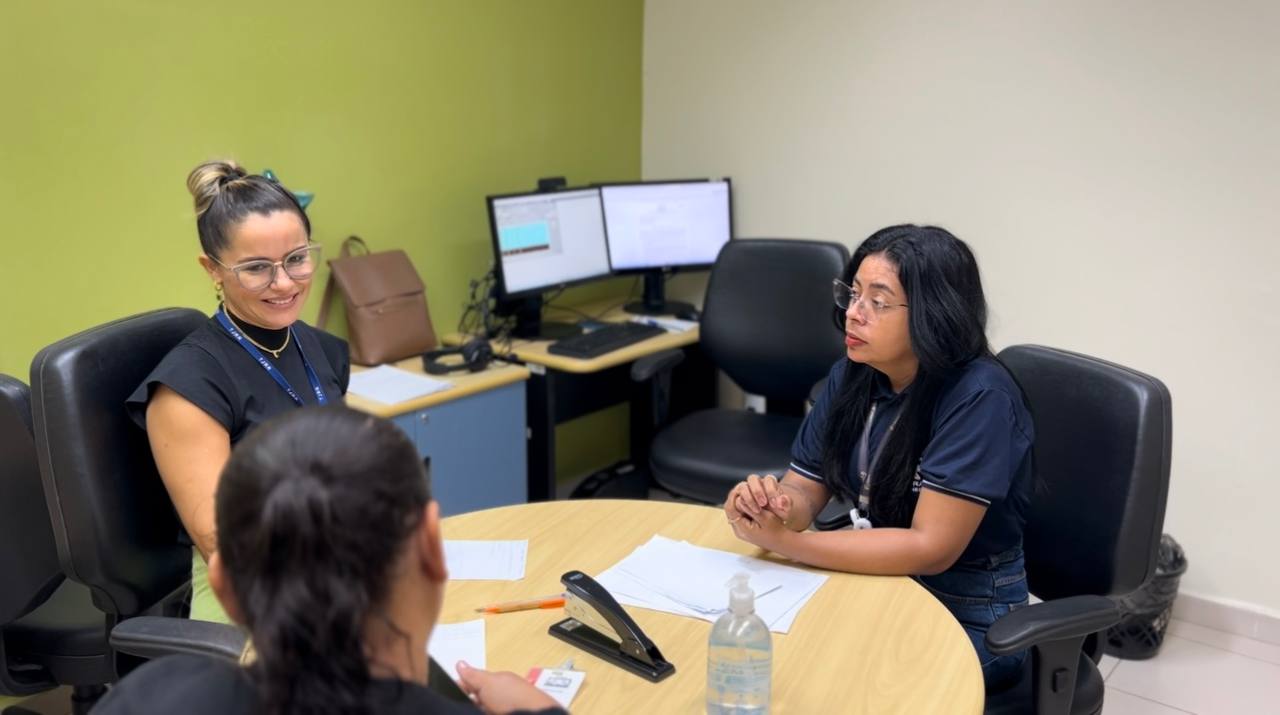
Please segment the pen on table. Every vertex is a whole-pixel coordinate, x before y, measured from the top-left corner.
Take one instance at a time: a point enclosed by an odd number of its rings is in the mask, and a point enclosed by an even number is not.
[[[561,593],[540,597],[492,604],[474,609],[476,612],[487,613],[503,613],[524,610],[558,608],[565,605],[565,593]]]

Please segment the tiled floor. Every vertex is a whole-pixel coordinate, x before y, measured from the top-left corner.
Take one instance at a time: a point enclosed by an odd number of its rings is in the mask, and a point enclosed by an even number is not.
[[[1148,661],[1127,661],[1105,656],[1100,665],[1106,680],[1104,715],[1280,715],[1280,647],[1173,619],[1158,656]]]

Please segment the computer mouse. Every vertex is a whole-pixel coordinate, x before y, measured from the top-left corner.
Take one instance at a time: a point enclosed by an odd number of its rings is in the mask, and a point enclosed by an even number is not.
[[[691,308],[683,308],[678,310],[674,313],[674,317],[678,319],[692,321],[700,321],[700,312],[695,308],[689,307]]]

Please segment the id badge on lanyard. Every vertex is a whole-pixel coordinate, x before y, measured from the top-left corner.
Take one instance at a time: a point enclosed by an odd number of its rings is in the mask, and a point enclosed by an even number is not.
[[[858,467],[860,482],[860,487],[857,506],[849,512],[852,528],[856,530],[869,529],[873,527],[869,517],[870,495],[875,467],[878,463],[901,414],[895,415],[873,456],[868,460],[870,434],[877,406],[873,401],[858,446]]]
[[[221,326],[245,351],[249,353],[299,407],[304,406],[303,400],[277,368],[270,363],[262,353],[245,338],[220,308],[214,315]],[[328,401],[317,374],[307,358],[300,342],[295,338],[294,343],[298,348],[310,385],[319,405],[325,405]]]

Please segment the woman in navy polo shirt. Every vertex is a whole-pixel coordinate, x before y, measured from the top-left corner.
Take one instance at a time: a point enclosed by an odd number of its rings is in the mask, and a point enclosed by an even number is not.
[[[903,225],[880,230],[863,242],[834,286],[837,324],[845,336],[846,356],[833,365],[825,389],[794,439],[790,468],[782,479],[752,475],[731,490],[724,508],[737,537],[810,566],[858,573],[913,576],[951,610],[974,642],[989,690],[1015,677],[1026,654],[994,656],[984,647],[985,632],[998,617],[1028,602],[1022,550],[1024,518],[1032,488],[1031,454],[1034,434],[1030,415],[1015,380],[991,353],[985,334],[987,307],[976,262],[967,244],[941,228]],[[833,494],[856,504],[853,530],[822,532],[805,531]]]

